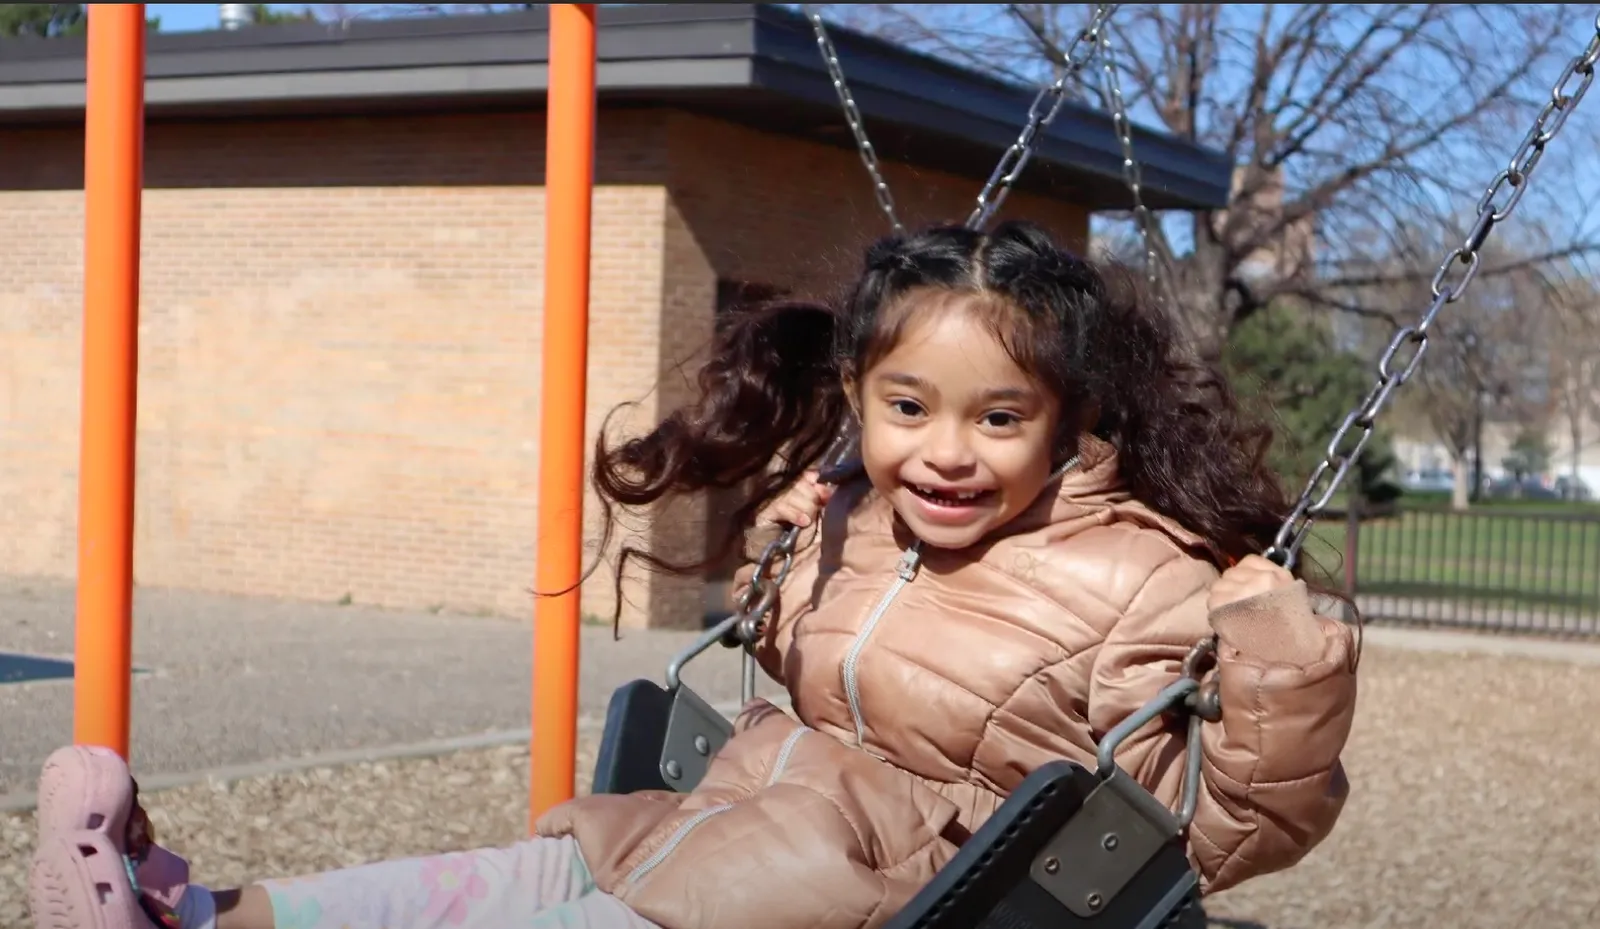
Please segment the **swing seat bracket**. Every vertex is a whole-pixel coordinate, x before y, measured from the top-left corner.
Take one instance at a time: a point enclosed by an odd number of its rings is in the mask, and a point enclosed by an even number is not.
[[[1052,761],[1033,771],[930,881],[885,925],[885,929],[1188,929],[1204,925],[1197,876],[1189,864],[1174,817],[1120,770],[1105,778],[1069,761]]]
[[[732,736],[733,726],[726,718],[690,688],[680,684],[672,699],[660,754],[659,770],[667,785],[676,791],[689,792],[703,779],[713,757]]]
[[[1092,789],[1075,815],[1039,850],[1030,867],[1031,879],[1078,917],[1088,919],[1103,911],[1154,858],[1179,835],[1176,817],[1119,769]]]
[[[732,724],[694,691],[682,683],[667,689],[647,679],[637,679],[617,688],[609,702],[592,784],[593,794],[626,794],[644,790],[691,791],[702,780],[711,760],[732,735]]]

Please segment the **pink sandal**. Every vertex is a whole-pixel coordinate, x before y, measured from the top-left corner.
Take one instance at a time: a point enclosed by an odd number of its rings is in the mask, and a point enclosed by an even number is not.
[[[87,830],[113,836],[126,835],[129,816],[134,806],[135,787],[127,766],[113,750],[97,746],[72,745],[58,749],[45,761],[39,782],[37,806],[38,833],[41,840],[57,834]]]
[[[45,763],[40,779],[37,809],[39,846],[30,875],[29,895],[39,929],[69,929],[76,926],[97,929],[126,929],[177,925],[173,914],[188,884],[189,868],[185,860],[154,843],[153,831],[137,799],[137,787],[124,761],[114,751],[96,746],[69,746],[56,750]]]
[[[28,898],[36,929],[167,929],[152,920],[130,881],[127,859],[107,835],[97,831],[82,830],[69,833],[59,833],[43,841],[34,856],[28,879]],[[177,926],[174,918],[169,926]]]

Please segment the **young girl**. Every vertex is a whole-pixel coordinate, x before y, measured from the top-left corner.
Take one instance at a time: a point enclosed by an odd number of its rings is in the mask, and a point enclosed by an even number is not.
[[[640,438],[598,448],[594,480],[608,509],[716,487],[756,487],[735,528],[786,522],[806,528],[758,650],[763,667],[788,687],[797,720],[758,699],[744,710],[729,741],[694,792],[587,796],[545,814],[534,839],[509,848],[390,862],[217,893],[187,882],[186,865],[148,840],[125,767],[111,752],[64,748],[44,771],[30,899],[39,929],[150,929],[154,919],[186,929],[404,929],[505,926],[854,929],[881,925],[933,875],[1033,768],[1060,757],[1093,767],[1097,740],[1177,677],[1194,643],[1216,632],[1222,719],[1201,729],[1204,780],[1187,847],[1209,893],[1293,864],[1329,834],[1348,794],[1339,756],[1353,717],[1355,647],[1346,625],[1313,614],[1304,582],[1256,554],[1268,544],[1287,503],[1263,463],[1266,433],[1245,427],[1220,376],[1176,351],[1166,320],[1137,301],[1125,277],[1106,277],[1028,224],[1009,223],[987,234],[946,226],[875,245],[851,294],[836,308],[790,301],[731,316],[720,328],[695,401]],[[1157,719],[1122,743],[1117,763],[1170,806],[1182,792],[1185,727]],[[845,425],[858,425],[863,476],[829,491],[810,469]]]

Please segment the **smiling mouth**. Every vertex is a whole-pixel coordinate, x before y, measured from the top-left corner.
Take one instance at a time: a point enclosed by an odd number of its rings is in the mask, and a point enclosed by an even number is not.
[[[938,506],[951,507],[971,506],[988,500],[994,494],[994,490],[958,490],[944,489],[925,485],[905,484],[918,497]]]

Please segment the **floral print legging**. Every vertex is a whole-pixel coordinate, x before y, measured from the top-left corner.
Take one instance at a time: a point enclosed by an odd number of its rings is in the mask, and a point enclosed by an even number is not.
[[[297,878],[262,882],[273,904],[275,929],[514,929],[657,929],[614,897],[598,891],[573,839],[567,838],[535,838],[509,847],[395,860]]]

